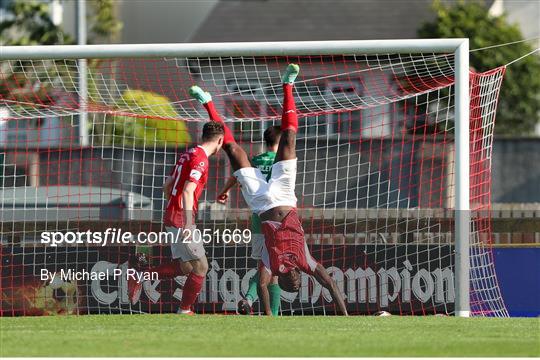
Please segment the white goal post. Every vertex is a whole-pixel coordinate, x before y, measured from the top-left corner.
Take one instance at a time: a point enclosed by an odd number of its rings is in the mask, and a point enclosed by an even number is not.
[[[366,54],[403,54],[438,53],[453,54],[455,79],[455,167],[454,182],[455,246],[455,316],[469,317],[470,311],[470,245],[470,234],[471,230],[469,184],[469,136],[469,39],[458,39],[370,40],[336,41],[265,42],[257,43],[214,43],[111,45],[33,46],[4,46],[0,48],[0,61],[11,60],[76,59],[139,58],[171,58],[247,56],[268,56]]]

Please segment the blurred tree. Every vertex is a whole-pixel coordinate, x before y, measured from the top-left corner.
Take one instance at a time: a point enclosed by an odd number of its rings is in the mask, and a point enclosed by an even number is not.
[[[75,41],[51,20],[49,9],[49,4],[36,1],[15,0],[8,5],[7,10],[9,14],[0,24],[0,46],[7,45],[38,45],[71,44]],[[54,81],[67,73],[65,64],[51,61],[42,61],[41,66],[33,67],[29,61],[11,61],[9,67],[7,62],[3,63],[0,75],[0,97],[16,101],[26,102],[33,101],[44,104],[49,104],[52,100],[51,95]]]
[[[104,128],[100,129],[95,128],[98,132],[96,135],[100,136],[99,132],[103,130],[103,137],[104,145],[124,146],[128,145],[145,146],[152,146],[156,145],[163,146],[175,146],[189,143],[191,139],[184,121],[179,120],[179,116],[168,98],[155,93],[141,90],[126,90],[118,102],[120,104],[125,104],[127,111],[131,112],[137,109],[134,116],[126,115],[117,115],[109,116],[105,118]]]
[[[138,109],[142,116],[112,116],[98,113],[89,120],[89,130],[95,136],[94,143],[105,145],[130,145],[145,146],[175,144],[185,144],[191,140],[184,121],[178,120],[178,115],[167,98],[154,93],[137,90],[126,90],[117,103],[124,104],[128,110]],[[0,75],[0,98],[14,100],[12,107],[25,107],[28,103],[51,104],[63,97],[76,96],[76,84],[72,80],[76,78],[75,72],[76,67],[73,61],[55,60],[42,60],[37,68],[32,61],[13,61],[2,64]],[[74,44],[74,39],[63,31],[61,27],[54,24],[50,16],[48,3],[35,0],[15,0],[8,6],[9,18],[0,24],[0,45],[37,45]],[[122,27],[122,23],[116,19],[114,0],[93,0],[87,2],[89,6],[88,24],[89,28],[88,43],[113,40]],[[88,93],[90,101],[102,109],[111,107],[105,103],[112,100],[100,92],[106,85],[95,80],[102,79],[100,72],[101,61],[90,60],[88,71]],[[114,83],[114,74],[106,80]]]
[[[88,19],[89,31],[89,43],[106,42],[113,42],[119,33],[123,26],[122,22],[118,20],[115,10],[115,0],[93,0],[89,2],[91,9],[91,14]]]
[[[63,61],[43,60],[38,67],[34,67],[31,62],[21,61],[13,61],[11,66],[3,66],[0,75],[0,96],[14,101],[35,101],[46,104],[54,100],[53,83],[74,84],[69,80],[77,77],[71,73],[76,68],[71,64],[67,64]],[[35,0],[14,0],[7,6],[8,18],[0,23],[0,45],[45,45],[72,44],[76,41],[59,26],[54,24],[50,15],[49,3]],[[89,19],[90,27],[89,37],[91,41],[116,35],[123,25],[115,18],[113,0],[95,0],[88,3],[92,6],[92,14]],[[89,73],[96,72],[100,62],[90,61]],[[91,94],[98,92],[90,80],[89,89]],[[75,89],[60,89],[66,91],[72,91]]]
[[[470,48],[472,49],[522,40],[523,37],[517,25],[509,24],[504,16],[492,16],[488,13],[488,9],[483,2],[477,1],[459,2],[452,6],[448,6],[436,0],[434,6],[437,16],[434,21],[423,24],[418,31],[418,35],[423,38],[455,38],[468,37],[470,41]],[[496,130],[497,134],[522,135],[531,134],[539,121],[540,107],[540,57],[536,55],[531,55],[511,65],[506,73],[502,87],[497,111]],[[470,53],[470,65],[477,71],[486,71],[506,64],[533,50],[532,46],[525,42],[517,44],[479,51]]]
[[[49,9],[49,4],[32,0],[16,0],[8,5],[7,10],[11,15],[0,23],[0,45],[41,45],[70,44],[74,42],[73,38],[64,32],[61,27],[54,24],[50,16]]]
[[[49,3],[36,0],[15,0],[8,5],[6,10],[11,15],[7,17],[8,18],[0,23],[0,45],[41,45],[72,44],[75,42],[72,36],[64,32],[60,26],[54,24],[50,15]],[[88,43],[100,42],[102,40],[109,40],[117,35],[122,28],[122,24],[117,18],[115,12],[114,0],[93,0],[88,2],[90,9],[88,19]]]

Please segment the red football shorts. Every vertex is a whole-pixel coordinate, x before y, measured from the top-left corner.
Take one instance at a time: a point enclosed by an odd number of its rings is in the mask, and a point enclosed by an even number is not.
[[[304,231],[295,209],[292,209],[285,217],[281,223],[273,221],[266,221],[262,222],[262,231],[265,237],[265,249],[263,249],[262,259],[263,265],[275,275],[284,274],[295,268],[308,274],[313,274],[318,262],[312,258],[304,238]]]

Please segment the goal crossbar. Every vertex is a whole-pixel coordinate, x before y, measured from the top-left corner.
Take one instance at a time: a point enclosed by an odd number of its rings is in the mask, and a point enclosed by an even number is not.
[[[110,58],[149,57],[190,57],[194,56],[203,57],[234,56],[309,55],[362,54],[379,54],[383,51],[389,53],[419,53],[423,52],[444,53],[442,52],[453,53],[463,44],[468,43],[468,39],[458,38],[454,39],[419,39],[397,40],[355,40],[333,41],[306,41],[266,42],[238,42],[204,43],[160,44],[125,44],[103,45],[60,45],[38,46],[4,46],[0,48],[0,60],[29,60],[52,59]]]

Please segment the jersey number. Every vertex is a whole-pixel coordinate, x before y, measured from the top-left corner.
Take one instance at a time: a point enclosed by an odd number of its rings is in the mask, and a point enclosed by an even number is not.
[[[182,165],[177,164],[175,169],[174,176],[175,181],[174,182],[173,188],[171,193],[174,197],[177,193],[177,185],[180,178],[181,177]]]

